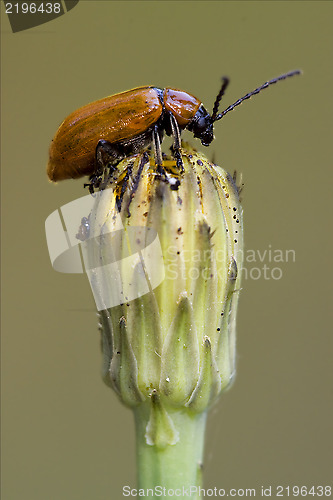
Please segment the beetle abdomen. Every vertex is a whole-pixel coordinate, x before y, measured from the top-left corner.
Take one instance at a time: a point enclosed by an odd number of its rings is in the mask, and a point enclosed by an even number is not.
[[[97,143],[101,139],[106,140],[112,144],[132,139],[146,131],[159,119],[163,111],[163,107],[159,97],[159,89],[152,87],[141,87],[102,99],[82,107],[71,114],[62,122],[51,144],[49,154],[49,161],[47,171],[50,180],[55,181],[71,178],[76,178],[93,173],[95,168],[95,151]]]

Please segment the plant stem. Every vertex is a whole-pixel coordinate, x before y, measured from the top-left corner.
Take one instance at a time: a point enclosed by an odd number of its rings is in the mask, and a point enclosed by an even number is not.
[[[136,428],[137,458],[138,476],[138,488],[147,490],[148,488],[153,489],[158,486],[164,492],[163,496],[168,497],[167,491],[180,489],[181,493],[176,498],[188,498],[190,492],[192,500],[201,498],[198,491],[202,480],[202,466],[206,417],[206,412],[196,414],[186,409],[176,410],[168,408],[168,413],[164,412],[164,417],[159,414],[151,425],[152,414],[149,405],[142,404],[134,409]],[[174,444],[163,442],[164,445],[148,444],[147,430],[152,424],[154,428],[154,436],[160,438],[160,443],[171,434],[176,438]],[[182,493],[185,489],[189,493]]]

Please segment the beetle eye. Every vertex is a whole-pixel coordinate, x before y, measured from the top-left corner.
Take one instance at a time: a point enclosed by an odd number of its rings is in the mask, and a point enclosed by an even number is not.
[[[196,124],[195,131],[195,136],[200,138],[200,139],[208,133],[212,134],[212,124],[209,116],[205,116],[200,118],[199,118]]]
[[[197,125],[197,127],[198,131],[202,131],[206,128],[208,124],[207,123],[206,117],[202,117],[198,120]]]

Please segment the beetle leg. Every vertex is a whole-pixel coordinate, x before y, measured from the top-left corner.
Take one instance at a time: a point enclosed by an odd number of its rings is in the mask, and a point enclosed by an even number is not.
[[[95,172],[89,177],[90,183],[84,184],[84,187],[88,187],[91,194],[94,194],[94,189],[99,188],[101,184],[104,171],[106,167],[109,167],[110,171],[114,171],[118,163],[124,158],[124,154],[123,154],[113,145],[109,142],[102,139],[98,141],[95,152],[95,161],[96,165]]]
[[[83,187],[85,188],[88,187],[89,191],[89,192],[92,196],[94,193],[95,188],[97,188],[99,184],[97,181],[97,179],[93,178],[96,176],[90,176],[89,180],[92,181],[88,183],[84,183]]]
[[[182,171],[180,172],[184,172],[184,168],[181,156],[181,134],[178,125],[177,121],[172,113],[169,113],[170,125],[171,125],[172,133],[174,139],[174,143],[172,147],[172,151],[176,160],[177,167]]]
[[[94,190],[98,188],[100,186],[101,182],[101,175],[98,175],[94,174],[89,177],[90,182],[88,183],[84,183],[84,188],[88,187],[90,194],[94,195]]]
[[[124,158],[124,154],[119,151],[119,148],[112,144],[108,141],[101,139],[97,143],[95,155],[96,161],[96,169],[95,174],[101,176],[106,166],[110,166],[113,171],[117,164]]]
[[[157,171],[160,176],[161,180],[168,183],[172,190],[177,190],[180,184],[179,180],[169,176],[165,171],[163,167],[163,160],[158,126],[156,125],[153,130],[153,139],[155,154],[155,160],[157,167]]]
[[[156,124],[153,130],[153,142],[154,146],[155,160],[157,167],[157,172],[165,176],[164,170],[163,167],[163,163],[161,145],[160,138],[157,125]]]

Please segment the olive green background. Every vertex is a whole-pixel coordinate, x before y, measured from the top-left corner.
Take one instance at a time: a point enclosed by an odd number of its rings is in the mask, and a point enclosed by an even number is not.
[[[49,23],[13,35],[2,4],[2,422],[2,500],[88,500],[121,499],[123,485],[135,486],[134,429],[131,413],[100,380],[101,359],[94,304],[86,276],[55,273],[50,264],[44,232],[45,218],[60,206],[83,195],[82,180],[50,184],[45,173],[49,143],[62,119],[77,107],[105,96],[144,84],[182,88],[199,97],[210,110],[224,74],[232,78],[222,109],[269,78],[299,67],[305,74],[282,82],[252,99],[215,125],[215,140],[206,153],[227,170],[242,173],[245,186],[243,194],[246,248],[258,251],[295,249],[295,262],[274,263],[269,261],[248,263],[248,268],[279,267],[283,273],[282,279],[244,279],[238,318],[238,368],[236,382],[211,411],[208,422],[205,462],[205,487],[226,488],[256,488],[259,497],[261,486],[326,485],[332,480],[332,202],[332,27],[333,3],[328,1],[233,1],[146,1],[81,1],[71,12]]]

